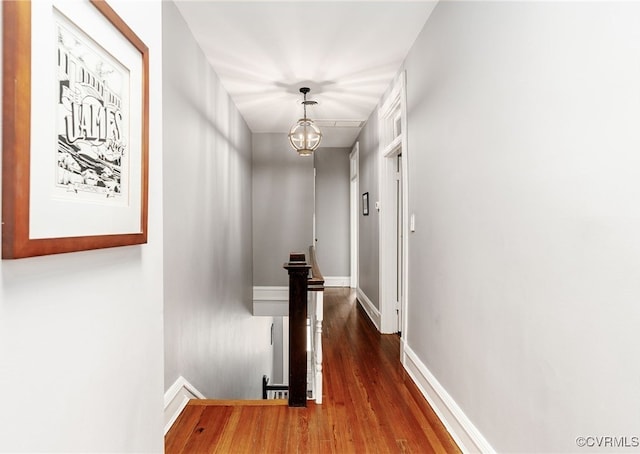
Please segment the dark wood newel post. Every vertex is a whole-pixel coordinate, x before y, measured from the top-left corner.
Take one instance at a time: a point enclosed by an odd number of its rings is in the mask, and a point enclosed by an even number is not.
[[[307,368],[306,345],[307,305],[308,275],[310,267],[305,261],[305,253],[291,253],[289,260],[284,266],[289,275],[289,391],[288,406],[293,407],[307,407]]]

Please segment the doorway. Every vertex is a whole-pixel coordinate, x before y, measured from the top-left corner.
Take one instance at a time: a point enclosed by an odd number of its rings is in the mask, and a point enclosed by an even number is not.
[[[408,223],[407,219],[408,205],[407,163],[408,159],[406,124],[405,87],[404,72],[396,81],[389,95],[379,111],[379,135],[380,141],[379,176],[380,188],[379,245],[380,275],[379,286],[381,323],[380,331],[384,333],[398,333],[406,339],[408,244]]]
[[[403,251],[402,247],[403,241],[403,208],[402,203],[403,199],[402,180],[403,176],[402,169],[402,155],[401,151],[396,157],[396,186],[395,190],[396,196],[396,230],[395,234],[396,242],[396,294],[397,316],[397,330],[400,336],[402,336],[402,298],[403,290],[402,281],[404,269],[403,268]]]

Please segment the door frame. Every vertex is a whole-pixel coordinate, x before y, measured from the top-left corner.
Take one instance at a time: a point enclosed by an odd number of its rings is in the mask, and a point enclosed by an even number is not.
[[[379,110],[378,116],[379,124],[379,181],[380,189],[379,244],[379,277],[380,329],[381,333],[396,333],[399,326],[404,340],[407,335],[408,268],[408,235],[409,231],[408,212],[408,169],[409,155],[407,143],[406,76],[404,70],[394,82],[391,90]],[[402,249],[401,274],[402,278],[400,283],[401,293],[400,301],[396,303],[396,291],[398,283],[397,242],[397,212],[392,208],[396,206],[395,158],[402,153],[401,165],[402,217]]]
[[[358,289],[359,249],[359,210],[360,206],[359,201],[359,142],[356,142],[349,156],[350,162],[350,288]]]

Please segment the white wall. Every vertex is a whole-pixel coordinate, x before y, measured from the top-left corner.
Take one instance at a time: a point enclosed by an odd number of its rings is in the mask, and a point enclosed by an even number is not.
[[[313,239],[312,227],[314,198],[313,193],[313,157],[300,157],[290,146],[286,134],[253,134],[253,283],[257,286],[288,286],[288,274],[282,265],[288,260],[290,252],[302,252],[307,253]]]
[[[252,317],[252,228],[251,133],[198,46],[174,4],[166,1],[163,5],[164,60],[163,75],[164,79],[165,241],[165,387],[169,388],[181,375],[208,398],[261,398],[262,374],[271,374],[272,356],[270,341],[271,317]]]
[[[640,133],[640,3],[597,2],[440,2],[407,58],[410,210],[416,217],[416,232],[410,235],[410,271],[408,343],[489,442],[498,452],[575,452],[577,436],[637,436],[640,425],[640,345],[638,334],[640,323]]]
[[[162,85],[161,8],[159,2],[134,2],[122,0],[110,0],[110,4],[150,48],[150,120],[149,229],[148,244],[143,245],[0,262],[0,428],[0,452],[163,452],[162,312],[163,235],[162,218]],[[37,77],[37,67],[32,76]]]
[[[350,219],[349,215],[350,175],[349,148],[320,148],[314,152],[314,165],[316,170],[315,197],[316,229],[316,240],[317,257],[320,268],[325,277],[348,277],[350,273]]]

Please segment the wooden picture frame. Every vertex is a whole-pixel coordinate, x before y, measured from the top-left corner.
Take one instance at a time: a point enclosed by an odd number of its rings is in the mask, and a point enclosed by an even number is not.
[[[368,216],[369,214],[369,194],[370,193],[366,192],[362,194],[362,212],[363,216]]]
[[[149,68],[149,51],[144,43],[104,0],[94,0],[70,5],[56,0],[3,2],[3,135],[2,176],[2,259],[11,259],[146,243],[148,210]]]

